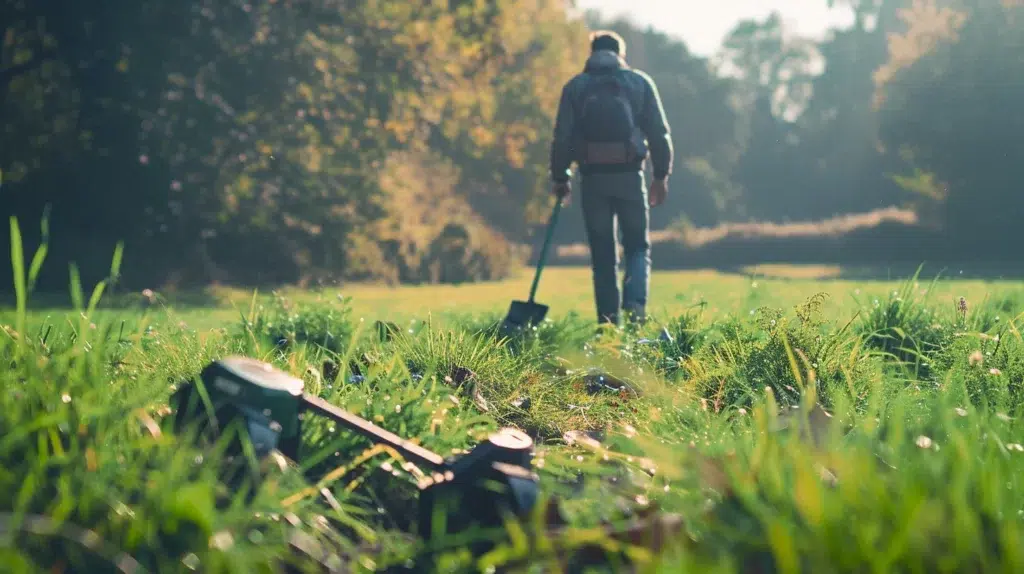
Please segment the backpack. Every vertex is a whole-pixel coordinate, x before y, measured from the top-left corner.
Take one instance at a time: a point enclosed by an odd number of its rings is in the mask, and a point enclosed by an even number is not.
[[[629,89],[619,73],[591,74],[582,98],[581,111],[577,120],[581,142],[582,164],[632,164],[647,157],[643,136],[636,124],[634,111],[629,96]]]

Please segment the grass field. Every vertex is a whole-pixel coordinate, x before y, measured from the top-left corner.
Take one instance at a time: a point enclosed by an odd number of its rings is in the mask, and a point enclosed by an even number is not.
[[[887,296],[913,273],[913,268],[888,280],[840,280],[840,268],[828,266],[763,266],[733,273],[710,270],[656,272],[653,278],[650,309],[656,316],[672,316],[699,304],[714,316],[743,312],[764,305],[785,307],[795,305],[818,293],[829,294],[826,311],[833,317],[851,316],[874,298]],[[349,299],[353,319],[395,321],[426,320],[429,316],[437,320],[474,314],[503,315],[512,299],[525,300],[533,277],[531,269],[522,269],[512,280],[482,284],[407,286],[391,287],[359,284],[331,289],[306,290],[285,288],[276,292],[298,304],[336,298],[339,294]],[[198,333],[222,327],[249,313],[254,297],[259,304],[273,299],[271,292],[213,287],[202,293],[156,294],[151,302],[139,293],[121,293],[106,296],[95,317],[109,321],[125,318],[135,322],[149,316],[157,320],[183,322]],[[537,301],[551,306],[549,317],[557,320],[575,313],[586,319],[595,316],[590,270],[580,267],[548,268],[538,288]],[[942,275],[922,276],[915,287],[921,292],[930,288],[927,299],[930,305],[953,307],[960,296],[979,303],[987,297],[1017,293],[1024,297],[1024,282],[1009,280],[960,279],[954,272],[949,280]],[[72,304],[66,293],[38,297],[32,309],[33,317],[61,317]],[[0,317],[11,316],[13,304],[0,309]]]
[[[0,514],[0,570],[5,572],[112,571],[112,560],[132,558],[147,572],[272,572],[284,562],[310,566],[288,551],[287,537],[300,530],[344,554],[350,570],[377,571],[402,567],[422,549],[410,529],[414,482],[386,452],[373,451],[365,440],[322,425],[307,430],[300,451],[317,462],[303,474],[293,467],[271,469],[248,503],[218,477],[222,453],[194,445],[170,431],[170,392],[213,360],[235,354],[259,358],[305,380],[306,390],[445,455],[467,449],[498,426],[514,426],[532,434],[538,447],[533,461],[545,494],[558,497],[570,533],[533,542],[514,536],[480,559],[454,547],[436,554],[436,571],[511,571],[524,560],[553,568],[550,544],[568,549],[601,543],[608,555],[631,557],[640,570],[666,572],[1010,572],[1024,569],[1024,449],[1019,407],[1024,386],[1024,341],[1017,327],[1024,308],[1024,283],[912,278],[874,282],[838,280],[828,268],[779,267],[734,274],[706,271],[655,273],[650,324],[596,333],[589,271],[553,268],[545,276],[537,299],[552,306],[548,322],[519,340],[500,341],[493,332],[512,299],[525,299],[531,276],[485,285],[384,288],[358,285],[333,290],[256,293],[218,288],[200,296],[115,293],[90,311],[88,290],[73,307],[43,296],[0,311],[1,353],[10,366],[0,378],[0,492],[9,493]],[[653,507],[683,516],[683,529],[657,554],[615,543],[595,527],[622,522]],[[393,321],[402,327],[393,338],[379,337],[374,321]],[[72,537],[74,526],[90,533],[84,540]]]

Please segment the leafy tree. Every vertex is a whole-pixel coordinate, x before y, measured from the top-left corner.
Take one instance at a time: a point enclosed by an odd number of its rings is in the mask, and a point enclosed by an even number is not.
[[[546,127],[569,61],[562,53],[586,32],[568,18],[560,2],[402,2],[395,0],[280,0],[268,3],[204,0],[91,3],[6,1],[3,5],[6,26],[0,72],[4,114],[18,119],[5,131],[0,166],[7,175],[5,210],[31,221],[48,205],[53,207],[54,260],[76,260],[99,273],[115,241],[126,238],[128,282],[283,281],[347,278],[420,279],[409,244],[425,249],[441,231],[451,205],[461,205],[476,246],[495,243],[495,256],[510,258],[510,246],[475,212],[489,205],[509,232],[521,234],[538,189]],[[419,201],[438,196],[419,181],[395,183],[395,162],[408,160],[422,167],[435,151],[448,156],[459,168],[443,202]],[[66,270],[51,264],[42,284],[66,285]],[[404,212],[415,204],[424,211],[409,219]],[[497,265],[483,266],[500,275]]]
[[[888,152],[903,160],[907,174],[900,182],[920,194],[924,203],[938,203],[936,216],[949,241],[946,253],[958,257],[1000,259],[1017,258],[1014,239],[1017,215],[1024,206],[1018,192],[1024,171],[1020,153],[1024,119],[1020,106],[1020,79],[1024,77],[1024,60],[1016,56],[1024,52],[1024,4],[1017,2],[962,0],[944,2],[917,0],[899,13],[905,30],[889,40],[889,60],[877,73],[882,138]]]
[[[809,218],[819,218],[852,212],[863,212],[904,202],[908,198],[888,176],[894,167],[891,160],[880,151],[878,143],[879,116],[871,101],[875,88],[874,73],[887,59],[886,37],[898,27],[896,12],[900,0],[853,0],[846,2],[829,2],[834,5],[844,4],[855,13],[852,27],[833,31],[818,47],[823,69],[811,82],[812,97],[799,119],[799,154],[802,160],[799,172],[803,178]]]

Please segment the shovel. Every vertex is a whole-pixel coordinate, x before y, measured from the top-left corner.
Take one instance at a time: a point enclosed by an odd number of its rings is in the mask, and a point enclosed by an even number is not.
[[[508,337],[521,330],[540,323],[544,319],[549,308],[545,304],[536,303],[534,299],[537,291],[542,270],[543,270],[555,227],[562,204],[562,200],[558,199],[555,203],[547,228],[545,238],[541,250],[529,296],[528,301],[512,301],[509,311],[499,330],[500,337]]]

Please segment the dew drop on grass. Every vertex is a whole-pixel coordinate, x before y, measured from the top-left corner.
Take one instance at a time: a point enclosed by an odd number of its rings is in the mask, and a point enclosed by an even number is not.
[[[190,553],[185,556],[181,560],[183,565],[189,569],[194,571],[199,569],[200,564],[200,560],[198,556],[194,553]]]
[[[210,546],[219,550],[223,551],[227,550],[233,546],[234,542],[232,534],[227,531],[221,531],[212,536],[210,542]]]
[[[121,516],[134,517],[134,512],[127,505],[122,502],[117,502],[115,505],[115,511],[117,515]]]

